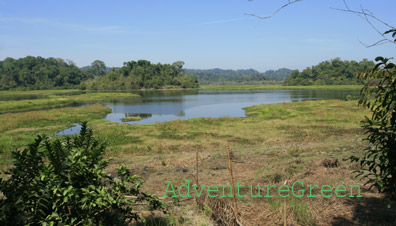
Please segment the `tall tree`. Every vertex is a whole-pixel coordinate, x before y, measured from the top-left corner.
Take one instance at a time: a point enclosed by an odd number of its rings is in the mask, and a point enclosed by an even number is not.
[[[91,67],[88,71],[89,75],[91,75],[93,77],[100,76],[104,76],[106,73],[106,66],[104,62],[100,60],[96,60],[91,63]]]

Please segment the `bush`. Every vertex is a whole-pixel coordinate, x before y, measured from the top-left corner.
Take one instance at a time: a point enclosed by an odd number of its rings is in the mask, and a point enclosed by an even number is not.
[[[137,175],[131,176],[129,170],[124,166],[117,167],[118,175],[116,179],[105,174],[104,170],[110,161],[103,158],[106,147],[95,139],[91,130],[87,128],[87,123],[82,123],[80,134],[72,137],[66,137],[62,139],[51,139],[44,136],[38,136],[36,140],[21,152],[13,152],[14,166],[6,173],[10,175],[7,180],[0,180],[0,191],[3,195],[0,200],[0,225],[57,225],[125,225],[133,219],[139,220],[137,214],[132,212],[132,204],[143,201],[148,202],[150,210],[165,208],[165,204],[152,195],[138,191],[143,182]],[[130,195],[137,198],[132,199],[125,196]]]
[[[383,192],[387,194],[394,200],[396,200],[396,65],[389,62],[389,59],[378,57],[375,60],[380,62],[373,69],[361,74],[360,77],[367,81],[361,92],[362,97],[359,103],[368,108],[373,113],[371,118],[366,117],[363,127],[368,135],[366,139],[370,144],[365,150],[365,154],[362,158],[352,157],[352,161],[359,162],[363,170],[358,170],[358,175],[362,176],[367,179],[367,183],[377,188],[379,192]],[[370,99],[374,94],[374,100]]]

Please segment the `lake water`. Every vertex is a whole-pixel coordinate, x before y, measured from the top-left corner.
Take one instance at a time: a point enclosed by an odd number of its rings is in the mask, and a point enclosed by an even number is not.
[[[269,90],[251,91],[247,90],[239,91],[208,91],[198,90],[176,91],[152,91],[136,92],[143,97],[138,100],[123,100],[122,102],[102,103],[112,109],[112,113],[105,116],[104,120],[114,121],[119,123],[138,124],[149,124],[180,119],[186,119],[202,117],[221,117],[225,116],[238,117],[245,117],[245,112],[242,108],[254,105],[310,100],[327,99],[345,99],[347,95],[358,96],[360,91],[354,90]],[[76,126],[65,130],[58,134],[62,135],[79,133],[79,128],[77,124]],[[138,116],[142,118],[140,121],[122,122],[121,119],[130,116]]]

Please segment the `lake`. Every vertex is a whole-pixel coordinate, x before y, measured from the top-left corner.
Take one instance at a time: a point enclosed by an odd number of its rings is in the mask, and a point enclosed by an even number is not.
[[[113,112],[105,116],[104,120],[114,121],[118,123],[139,124],[149,124],[180,119],[186,119],[202,117],[221,117],[225,116],[236,117],[245,117],[245,112],[243,108],[254,105],[310,100],[327,99],[340,99],[344,100],[348,95],[355,96],[359,95],[359,90],[258,90],[260,91],[244,90],[209,91],[201,90],[171,90],[167,91],[143,91],[137,92],[142,98],[131,100],[116,101],[109,103],[100,103],[111,108]],[[75,134],[79,132],[80,126],[76,125],[57,134],[61,135]],[[122,122],[121,119],[130,116],[138,116],[143,119],[139,121]]]

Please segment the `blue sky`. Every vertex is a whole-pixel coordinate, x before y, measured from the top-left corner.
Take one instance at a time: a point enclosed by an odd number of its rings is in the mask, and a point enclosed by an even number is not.
[[[126,61],[144,59],[149,60],[153,63],[170,63],[180,60],[185,61],[185,68],[194,68],[255,69],[262,71],[284,67],[295,69],[301,69],[335,57],[340,57],[345,60],[360,60],[364,58],[373,59],[377,56],[393,57],[395,52],[396,44],[386,44],[366,49],[360,42],[371,43],[380,40],[379,35],[362,19],[354,15],[332,9],[344,7],[342,0],[305,0],[287,7],[271,19],[261,20],[244,14],[252,13],[266,17],[287,1],[279,0],[160,0],[122,0],[108,1],[102,0],[64,1],[42,0],[0,0],[0,60],[10,57],[17,58],[28,56],[59,57],[72,60],[78,66],[85,66],[97,59],[103,60],[107,66],[120,66]],[[394,14],[396,7],[396,0],[381,0],[381,4],[373,0],[348,0],[351,8],[357,8],[361,5],[392,25],[396,25]]]

